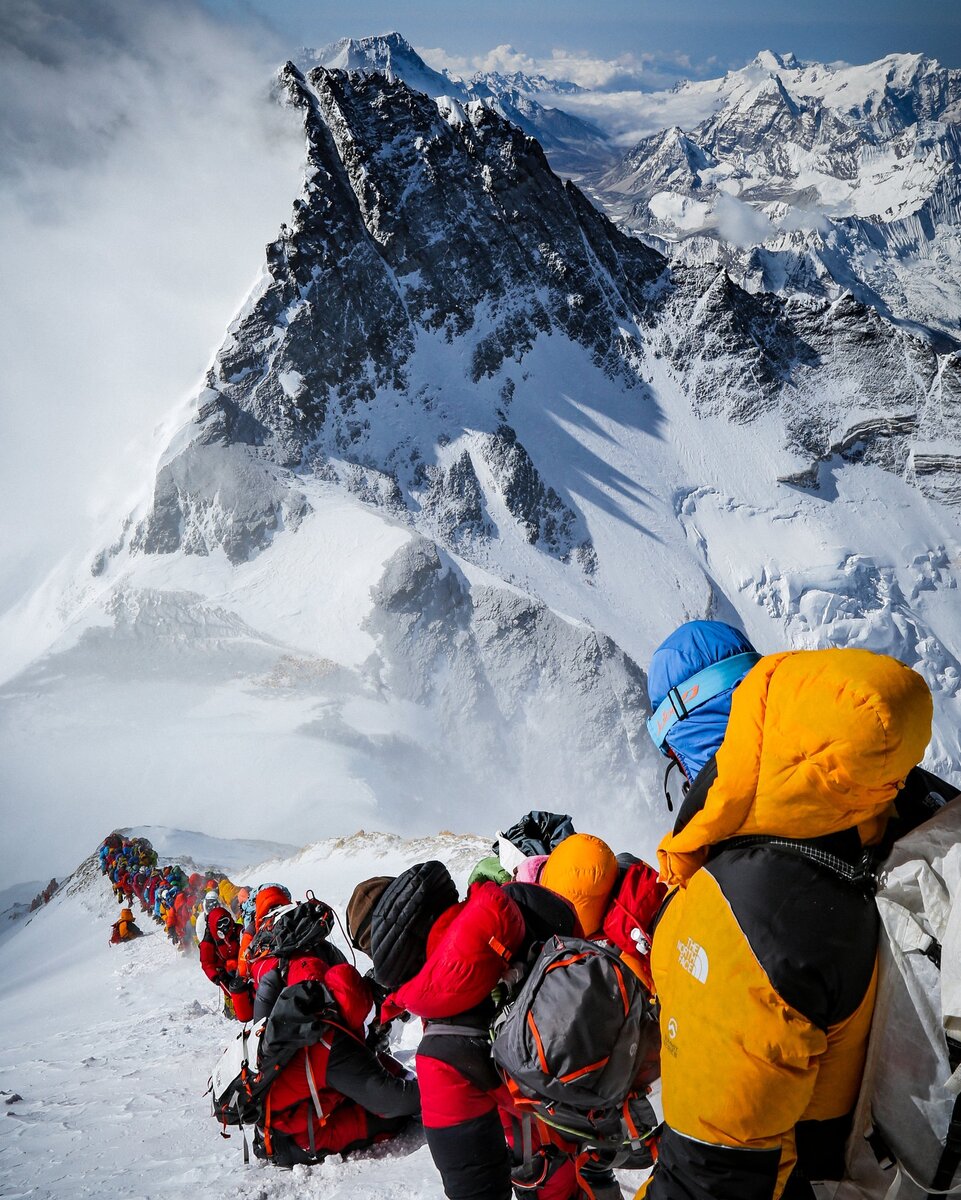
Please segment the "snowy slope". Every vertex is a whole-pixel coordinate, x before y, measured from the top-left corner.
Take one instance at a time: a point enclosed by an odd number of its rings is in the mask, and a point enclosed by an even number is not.
[[[88,859],[58,896],[4,943],[6,965],[0,984],[6,1036],[0,1049],[0,1099],[22,1098],[5,1106],[0,1126],[0,1194],[12,1200],[70,1200],[108,1196],[144,1200],[190,1195],[198,1200],[287,1200],[309,1197],[326,1200],[440,1200],[442,1190],[420,1131],[415,1129],[390,1146],[371,1149],[342,1163],[337,1157],[317,1166],[284,1172],[253,1161],[245,1170],[238,1136],[223,1141],[204,1095],[210,1070],[226,1040],[238,1028],[218,1014],[217,993],[202,974],[195,956],[181,957],[151,921],[141,920],[146,936],[126,946],[109,946],[107,937],[118,908],[92,859]],[[301,896],[308,887],[343,911],[355,883],[374,875],[395,874],[412,863],[435,857],[447,862],[461,889],[474,862],[489,850],[489,841],[449,835],[417,843],[378,835],[359,835],[337,842],[323,842],[234,875],[248,881],[279,880]],[[410,1062],[419,1034],[416,1021],[401,1027],[394,1053]],[[195,862],[202,863],[204,843],[179,830],[169,834]],[[636,1173],[621,1173],[626,1193],[644,1177]],[[244,852],[239,845],[227,856],[235,860]]]

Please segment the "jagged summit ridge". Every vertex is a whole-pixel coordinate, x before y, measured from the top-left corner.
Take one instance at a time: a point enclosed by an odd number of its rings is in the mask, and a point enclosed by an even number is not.
[[[296,65],[306,72],[317,66],[382,75],[391,80],[404,80],[411,88],[435,98],[450,97],[462,103],[480,101],[529,135],[535,137],[550,157],[555,169],[575,176],[608,168],[617,156],[602,132],[589,121],[544,101],[577,94],[583,90],[573,83],[515,72],[508,75],[497,72],[479,72],[464,80],[447,71],[439,72],[430,67],[399,33],[392,33],[376,37],[343,40],[320,49],[303,49]]]
[[[362,474],[357,484],[399,508],[438,510],[438,493],[450,492],[455,507],[474,486],[476,460],[484,462],[507,508],[525,530],[524,536],[568,557],[585,541],[578,517],[541,478],[505,415],[515,384],[508,379],[497,386],[501,405],[469,437],[468,457],[431,467],[427,445],[376,453],[379,435],[364,414],[375,397],[388,391],[431,411],[430,370],[418,372],[413,360],[425,338],[435,338],[467,364],[460,387],[494,379],[508,361],[519,362],[539,337],[556,333],[582,346],[604,373],[637,385],[638,323],[652,307],[666,265],[656,253],[622,234],[550,171],[540,146],[484,105],[473,101],[456,111],[394,80],[316,69],[308,81],[290,64],[283,77],[292,102],[302,109],[308,140],[307,183],[290,225],[269,249],[264,289],[230,329],[201,399],[196,447],[165,462],[153,508],[134,543],[147,552],[219,544],[238,559],[302,516],[302,498],[277,493],[278,470],[324,470],[333,456]],[[225,471],[241,470],[243,486],[227,490],[240,516],[229,529],[212,512],[213,494],[192,486],[191,464],[200,446],[220,463],[213,483],[223,499]],[[441,439],[464,438],[463,413],[430,419]],[[467,505],[478,534],[490,524],[475,505]],[[264,505],[258,518],[245,508],[239,493]],[[248,448],[242,465],[235,459],[240,446]],[[453,530],[462,541],[466,531],[458,520]]]
[[[852,301],[791,303],[747,294],[725,272],[669,271],[666,259],[617,228],[552,172],[539,145],[482,103],[432,99],[396,79],[317,68],[305,77],[290,63],[282,75],[290,99],[302,112],[308,144],[307,183],[292,220],[269,250],[263,286],[231,328],[201,396],[196,430],[167,455],[151,509],[133,537],[134,548],[149,552],[222,548],[237,562],[266,545],[278,529],[298,526],[309,506],[297,477],[328,477],[484,563],[487,543],[515,535],[566,562],[589,568],[594,553],[575,499],[550,483],[550,467],[516,434],[509,411],[532,394],[522,377],[524,360],[545,337],[581,346],[597,369],[655,414],[647,390],[649,353],[663,354],[700,413],[724,412],[744,423],[775,410],[784,418],[786,442],[811,463],[853,445],[843,411],[818,399],[827,390],[880,414],[872,436],[856,439],[859,454],[909,477],[912,437],[942,439],[939,471],[917,477],[927,490],[945,476],[959,434],[940,402],[955,389],[956,360],[941,364],[929,348],[899,334]],[[413,413],[408,434],[393,433],[387,412],[399,405]],[[681,135],[673,135],[691,172],[710,169]]]

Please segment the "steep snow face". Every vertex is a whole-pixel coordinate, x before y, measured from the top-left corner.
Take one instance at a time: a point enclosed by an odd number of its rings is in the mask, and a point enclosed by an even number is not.
[[[434,97],[462,93],[459,84],[446,73],[441,73],[428,66],[405,38],[396,32],[378,36],[343,39],[322,47],[302,49],[297,61],[302,69],[309,70],[318,66],[353,72],[376,72],[391,81],[402,80],[413,89]]]
[[[633,843],[650,855],[663,828],[658,758],[642,729],[647,710],[643,664],[680,620],[715,615],[744,625],[761,650],[844,643],[885,649],[920,669],[935,693],[939,730],[928,762],[953,774],[958,764],[961,636],[956,616],[961,488],[958,356],[943,357],[855,301],[751,295],[718,270],[676,266],[611,223],[550,169],[541,148],[484,103],[418,94],[396,79],[287,66],[282,85],[304,117],[308,173],[291,221],[269,248],[265,275],[229,329],[188,422],[166,450],[149,499],[63,600],[59,637],[0,692],[0,750],[11,787],[34,817],[39,855],[60,838],[93,838],[111,824],[163,821],[214,832],[226,811],[247,837],[296,842],[370,825],[404,832],[473,827],[478,810],[496,822],[531,807],[562,808],[602,835],[630,829]],[[73,802],[63,814],[64,777]]]
[[[653,238],[683,263],[724,265],[749,289],[835,296],[845,288],[886,314],[955,339],[961,336],[961,255],[959,237],[961,182],[961,75],[919,55],[895,55],[866,66],[806,64],[765,52],[746,68],[717,81],[684,84],[664,108],[711,113],[685,132],[675,127],[646,137],[596,185],[598,195],[625,226]]]

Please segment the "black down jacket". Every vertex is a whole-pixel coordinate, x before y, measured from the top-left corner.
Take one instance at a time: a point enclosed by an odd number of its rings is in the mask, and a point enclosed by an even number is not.
[[[447,868],[439,861],[428,861],[409,868],[392,881],[383,892],[374,910],[371,922],[371,955],[376,982],[387,988],[394,990],[413,977],[425,963],[428,934],[438,917],[458,901],[457,889]]]

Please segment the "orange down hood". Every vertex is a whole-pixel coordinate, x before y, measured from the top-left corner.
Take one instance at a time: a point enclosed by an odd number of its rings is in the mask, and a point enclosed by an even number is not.
[[[565,839],[553,849],[542,869],[539,883],[570,902],[576,912],[582,936],[589,937],[601,927],[610,896],[619,874],[615,855],[605,842],[592,835],[576,833]]]
[[[762,658],[735,689],[727,732],[716,756],[718,775],[707,794],[705,805],[678,834],[665,836],[657,850],[662,876],[669,884],[683,884],[704,862],[708,847],[735,836],[762,834],[796,838],[818,837],[856,827],[867,845],[883,832],[888,809],[910,770],[920,762],[931,735],[932,703],[929,688],[919,674],[891,657],[856,648],[786,652]]]

